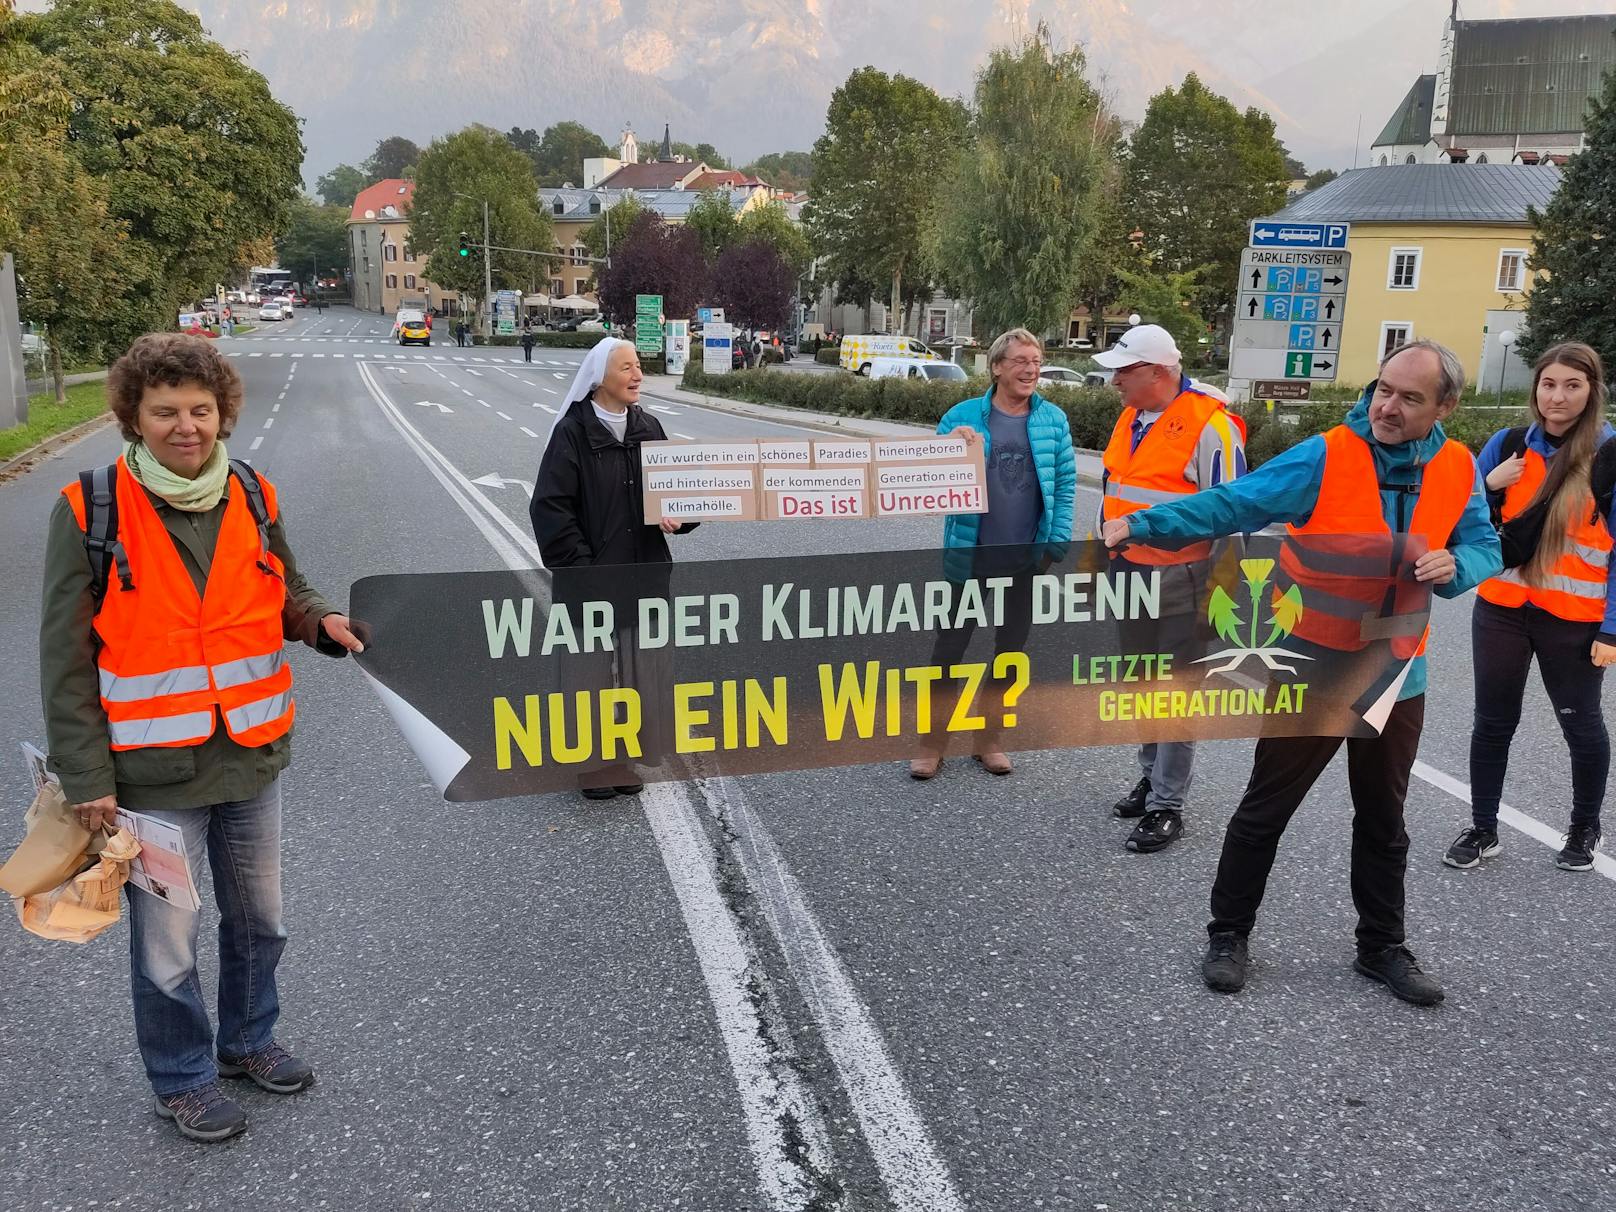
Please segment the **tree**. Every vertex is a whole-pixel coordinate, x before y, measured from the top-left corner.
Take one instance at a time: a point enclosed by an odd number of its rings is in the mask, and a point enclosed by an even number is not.
[[[1122,301],[1146,323],[1156,324],[1166,329],[1173,337],[1186,363],[1199,360],[1199,344],[1207,335],[1208,326],[1196,307],[1196,300],[1201,293],[1199,283],[1203,272],[1199,270],[1163,274],[1144,269],[1124,268],[1118,270]]]
[[[1337,178],[1338,174],[1335,170],[1327,169],[1322,169],[1307,176],[1305,182],[1305,190],[1310,191],[1316,189]]]
[[[795,274],[774,244],[761,237],[734,243],[718,258],[713,277],[713,300],[725,309],[727,320],[749,329],[778,329],[790,326],[795,308]]]
[[[699,234],[706,261],[712,265],[737,237],[737,222],[726,191],[710,189],[702,192],[686,216],[685,226]]]
[[[642,210],[628,227],[620,245],[614,244],[611,267],[597,267],[596,281],[601,310],[614,325],[626,326],[634,320],[638,294],[662,295],[664,315],[671,319],[688,318],[707,292],[708,272],[698,233],[682,225],[669,224],[653,211]]]
[[[640,215],[647,209],[630,194],[623,197],[610,206],[585,230],[581,241],[588,256],[603,259],[623,246],[629,232]],[[597,286],[601,267],[597,264],[592,284]]]
[[[1101,157],[1100,174],[1094,190],[1090,219],[1090,229],[1079,255],[1073,302],[1087,306],[1091,317],[1098,320],[1110,305],[1119,299],[1123,290],[1120,274],[1125,269],[1143,270],[1147,262],[1132,240],[1135,230],[1127,220],[1123,208],[1120,160],[1121,137],[1118,131]]]
[[[794,278],[808,274],[812,262],[812,258],[808,237],[801,226],[790,218],[784,206],[775,201],[752,207],[741,214],[736,225],[736,240],[761,240],[774,246]]]
[[[688,160],[707,164],[711,169],[724,170],[731,168],[730,162],[717,151],[712,144],[705,142],[694,144],[673,141],[670,148],[675,155],[684,155]]]
[[[532,128],[521,128],[513,125],[505,134],[505,138],[512,146],[526,155],[537,165],[542,138],[539,132]]]
[[[319,205],[306,198],[294,205],[287,228],[274,244],[278,263],[300,277],[311,272],[317,277],[338,275],[349,260],[346,222],[351,208],[337,205]]]
[[[444,288],[459,291],[479,301],[484,297],[484,258],[480,247],[464,258],[458,253],[462,233],[480,246],[483,239],[483,204],[488,202],[491,245],[548,252],[553,247],[550,215],[539,205],[531,161],[494,129],[474,125],[436,140],[420,155],[410,213],[412,246],[427,257],[427,276]],[[536,258],[521,252],[491,252],[492,289],[524,289],[535,279]]]
[[[1043,24],[1018,45],[993,51],[976,79],[971,142],[958,150],[945,180],[946,207],[938,208],[930,236],[932,259],[959,294],[973,301],[977,326],[985,334],[1025,325],[1037,333],[1063,326],[1078,292],[1084,249],[1092,233],[1095,194],[1103,178],[1103,155],[1113,142],[1118,123],[1085,75],[1086,62],[1081,48],[1057,49]]]
[[[923,239],[938,198],[938,166],[950,163],[964,139],[967,119],[964,104],[943,98],[919,81],[866,67],[855,70],[833,95],[827,113],[826,130],[813,149],[814,194],[803,213],[811,240],[837,281],[888,281],[893,319],[902,310],[905,274],[929,296],[931,274],[922,259]]]
[[[1178,90],[1168,88],[1151,99],[1142,122],[1130,142],[1124,178],[1126,216],[1143,232],[1143,245],[1158,273],[1174,274],[1206,266],[1204,302],[1213,313],[1225,313],[1232,302],[1239,256],[1246,243],[1250,220],[1276,211],[1284,204],[1288,181],[1282,148],[1275,136],[1272,118],[1253,107],[1241,114],[1229,101],[1207,89],[1192,72]]]
[[[1546,274],[1531,283],[1527,299],[1525,331],[1519,343],[1520,352],[1529,362],[1558,341],[1581,341],[1597,349],[1607,367],[1616,366],[1616,262],[1609,253],[1616,236],[1616,70],[1605,75],[1601,96],[1591,98],[1585,123],[1586,148],[1570,158],[1562,172],[1560,183],[1544,211],[1528,210],[1529,217],[1537,229],[1528,265],[1535,275]]]
[[[813,173],[813,159],[811,152],[788,151],[763,155],[744,167],[741,171],[766,181],[777,188],[794,192],[806,191],[811,188]]]
[[[21,34],[46,58],[76,101],[67,117],[64,150],[105,189],[106,229],[124,232],[123,253],[111,274],[119,286],[114,301],[99,318],[99,337],[116,348],[144,330],[172,328],[177,311],[234,273],[281,228],[298,193],[303,152],[296,116],[271,95],[265,78],[206,36],[198,18],[168,0],[60,0],[47,12],[17,18]]]
[[[1281,141],[1280,146],[1285,174],[1289,180],[1298,180],[1306,178],[1308,174],[1307,170],[1302,162],[1289,153]]]
[[[348,164],[340,164],[316,180],[315,191],[325,204],[351,208],[356,197],[369,183],[361,170]]]
[[[389,179],[404,178],[416,167],[421,155],[421,149],[412,141],[401,136],[390,136],[379,141],[371,156],[364,162],[363,169],[370,184]]]
[[[600,136],[578,122],[569,120],[553,124],[543,132],[532,159],[539,185],[546,187],[558,187],[568,183],[581,184],[584,159],[610,157],[616,154]]]

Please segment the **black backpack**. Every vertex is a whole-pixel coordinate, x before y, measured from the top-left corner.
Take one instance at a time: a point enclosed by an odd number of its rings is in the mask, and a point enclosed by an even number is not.
[[[1616,494],[1616,437],[1612,437],[1602,444],[1596,454],[1591,471],[1591,487],[1594,498],[1596,513],[1608,528],[1612,526],[1611,506],[1613,494]]]
[[[98,601],[105,595],[111,570],[115,566],[122,591],[132,590],[134,586],[125,550],[118,538],[118,511],[116,494],[118,463],[80,472],[79,477],[85,510],[84,541],[93,572],[92,592]],[[257,526],[262,554],[268,554],[268,512],[261,482],[252,467],[242,460],[230,459],[230,468],[246,492],[247,504]]]

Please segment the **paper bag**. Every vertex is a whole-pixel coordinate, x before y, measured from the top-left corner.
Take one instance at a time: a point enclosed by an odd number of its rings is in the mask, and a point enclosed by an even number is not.
[[[121,915],[121,891],[128,878],[130,863],[140,851],[140,843],[126,830],[120,829],[108,836],[95,864],[51,891],[14,899],[20,921],[25,929],[44,938],[81,943],[86,942],[117,922]]]
[[[31,896],[57,888],[87,865],[97,847],[92,845],[92,834],[78,820],[56,783],[46,783],[38,792],[24,819],[27,834],[16,850],[0,869],[0,889],[14,896]]]

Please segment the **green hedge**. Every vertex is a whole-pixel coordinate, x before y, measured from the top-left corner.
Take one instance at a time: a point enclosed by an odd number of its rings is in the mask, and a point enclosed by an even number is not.
[[[817,363],[831,365],[839,365],[841,349],[839,345],[827,345],[821,347],[815,356]]]
[[[851,375],[806,374],[768,369],[738,371],[727,375],[708,375],[693,361],[686,369],[681,386],[691,391],[836,415],[889,420],[933,427],[954,404],[987,391],[985,379],[961,381],[871,380]],[[1260,402],[1238,408],[1247,425],[1248,464],[1255,467],[1308,437],[1319,434],[1341,422],[1358,396],[1348,399],[1311,403],[1298,410],[1269,413]],[[1119,395],[1110,387],[1049,387],[1041,394],[1062,408],[1070,422],[1075,447],[1099,451],[1106,445],[1122,408]],[[1491,397],[1463,404],[1443,426],[1448,435],[1478,452],[1492,434],[1502,428],[1527,423],[1523,392],[1513,403],[1506,392],[1504,409],[1481,408]]]

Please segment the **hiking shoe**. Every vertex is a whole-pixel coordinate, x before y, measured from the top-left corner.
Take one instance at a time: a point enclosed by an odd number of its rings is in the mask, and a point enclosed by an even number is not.
[[[1140,853],[1147,853],[1161,850],[1175,841],[1184,833],[1180,813],[1172,809],[1157,809],[1145,813],[1136,825],[1125,842],[1126,849]]]
[[[1117,818],[1130,819],[1141,817],[1145,814],[1151,788],[1150,778],[1146,776],[1141,778],[1133,789],[1115,803],[1113,813]]]
[[[1563,846],[1556,858],[1556,866],[1563,870],[1579,872],[1591,870],[1594,865],[1594,853],[1601,839],[1601,832],[1597,825],[1572,826],[1565,837]]]
[[[308,1063],[290,1054],[276,1042],[272,1043],[244,1057],[230,1058],[221,1055],[216,1059],[219,1075],[228,1078],[247,1077],[264,1090],[279,1094],[297,1093],[314,1083],[314,1072]]]
[[[153,1107],[160,1117],[172,1120],[181,1134],[192,1140],[209,1143],[221,1141],[240,1133],[247,1128],[247,1117],[240,1107],[225,1094],[216,1081],[204,1086],[170,1096],[156,1096]]]
[[[1203,980],[1210,989],[1222,993],[1238,993],[1245,984],[1249,959],[1247,937],[1230,933],[1218,933],[1210,936],[1209,944],[1201,966]]]
[[[1457,869],[1466,870],[1479,866],[1482,860],[1494,856],[1502,851],[1496,830],[1491,830],[1472,827],[1465,830],[1448,849],[1443,859],[1444,864]]]
[[[1384,983],[1400,1000],[1421,1006],[1435,1006],[1444,1000],[1444,991],[1436,980],[1422,971],[1412,954],[1405,946],[1397,945],[1371,952],[1360,952],[1354,962],[1354,968],[1364,975]]]

